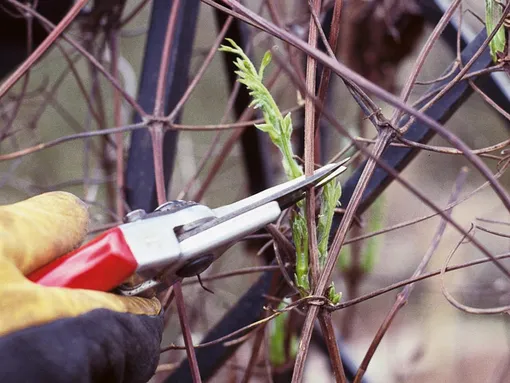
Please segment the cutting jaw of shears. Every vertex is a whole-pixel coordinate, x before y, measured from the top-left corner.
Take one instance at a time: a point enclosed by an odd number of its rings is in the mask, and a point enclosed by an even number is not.
[[[313,187],[321,187],[344,171],[347,159],[339,163],[327,165],[319,169],[310,177],[302,177],[281,184],[231,204],[212,209],[207,206],[189,201],[170,201],[158,207],[154,212],[150,213],[140,210],[133,211],[126,216],[125,223],[104,233],[87,244],[47,265],[30,275],[29,279],[42,285],[90,289],[104,291],[114,290],[119,294],[131,296],[146,296],[148,292],[153,293],[167,288],[179,280],[200,274],[229,247],[241,239],[277,220],[282,211],[304,198],[306,191]],[[144,282],[135,286],[129,286],[122,283],[135,273],[143,278]]]

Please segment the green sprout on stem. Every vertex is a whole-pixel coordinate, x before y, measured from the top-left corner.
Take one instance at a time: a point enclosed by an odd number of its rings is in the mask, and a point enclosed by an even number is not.
[[[252,98],[251,107],[262,110],[265,123],[255,125],[256,128],[267,133],[274,144],[278,147],[282,154],[283,158],[283,166],[286,174],[289,179],[296,179],[304,174],[302,169],[295,160],[291,144],[292,124],[290,112],[284,118],[268,89],[262,83],[264,71],[271,60],[271,54],[269,51],[265,53],[258,71],[243,50],[231,39],[226,39],[233,47],[222,45],[218,50],[233,53],[239,56],[234,62],[235,65],[239,70],[235,72],[239,77],[238,81],[249,89],[249,93]]]
[[[271,54],[268,50],[264,56],[258,70],[240,47],[231,39],[226,39],[231,46],[222,45],[218,50],[232,53],[238,56],[234,62],[238,69],[235,73],[239,76],[238,81],[247,87],[252,98],[251,107],[261,110],[264,118],[264,123],[254,125],[259,129],[267,133],[272,141],[278,148],[282,155],[282,162],[287,178],[291,180],[299,177],[304,174],[302,169],[295,159],[291,143],[292,127],[291,113],[283,116],[272,96],[263,83],[264,72],[271,60]],[[294,243],[296,250],[296,272],[295,279],[297,287],[301,290],[302,295],[306,295],[310,292],[309,273],[309,239],[304,202],[300,201],[296,204],[297,208],[292,217],[291,225]],[[340,184],[333,180],[324,186],[321,204],[321,208],[317,230],[320,265],[323,267],[328,255],[328,239],[333,217],[341,192]],[[335,293],[333,285],[329,290],[329,296],[337,303],[341,296]]]

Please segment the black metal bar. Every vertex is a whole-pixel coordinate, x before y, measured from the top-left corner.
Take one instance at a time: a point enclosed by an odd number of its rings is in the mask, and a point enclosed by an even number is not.
[[[270,159],[270,142],[266,134],[256,129],[246,129],[241,136],[241,143],[243,151],[243,160],[248,178],[249,194],[254,194],[274,185],[273,176]],[[248,27],[235,18],[229,27],[225,36],[234,40],[238,44],[246,50],[250,43]],[[235,100],[234,109],[238,118],[251,102],[251,98],[246,88],[242,85]],[[224,63],[229,83],[230,90],[232,90],[238,76],[234,73],[237,69],[233,63],[231,55],[223,54]],[[221,29],[229,16],[220,10],[215,10],[215,17],[218,29]]]
[[[172,44],[167,73],[165,114],[175,106],[187,87],[190,62],[200,2],[196,0],[189,0],[182,2],[175,31],[175,38]],[[149,212],[157,208],[157,203],[152,144],[149,132],[145,130],[137,130],[132,133],[126,172],[126,196],[127,202],[132,209],[144,209]],[[153,3],[151,17],[144,57],[142,74],[140,81],[138,101],[144,110],[151,113],[154,107],[156,85],[168,19],[173,2],[168,0],[155,0]],[[177,137],[177,131],[170,131],[165,134],[163,142],[164,180],[168,184],[172,174],[175,156]],[[141,122],[140,115],[135,115],[134,122]]]

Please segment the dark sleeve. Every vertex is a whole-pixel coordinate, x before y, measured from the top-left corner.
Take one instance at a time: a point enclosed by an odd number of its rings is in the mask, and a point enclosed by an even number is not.
[[[119,313],[104,309],[99,309],[74,318],[61,319],[46,325],[31,327],[0,338],[0,382],[47,383],[74,382],[78,383],[107,382],[146,383],[152,376],[158,363],[163,321],[162,313],[157,317]]]

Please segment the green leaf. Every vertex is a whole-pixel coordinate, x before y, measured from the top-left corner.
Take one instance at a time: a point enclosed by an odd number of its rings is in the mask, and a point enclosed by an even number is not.
[[[284,117],[283,121],[282,132],[286,138],[287,138],[290,140],[293,128],[292,125],[292,121],[290,112]]]
[[[486,31],[488,36],[492,33],[496,26],[499,21],[503,15],[503,10],[500,4],[495,0],[485,0]],[[504,26],[501,26],[492,39],[489,44],[492,59],[495,63],[498,60],[497,55],[498,52],[504,52],[506,43],[506,35],[505,31]]]
[[[255,124],[254,126],[258,129],[264,132],[268,133],[268,134],[273,142],[279,142],[280,138],[280,136],[272,124],[264,123],[262,124]]]
[[[232,53],[236,53],[238,52],[234,49],[230,47],[225,45],[221,45],[218,50],[220,51]]]
[[[225,38],[225,40],[226,40],[238,51],[242,51],[242,50],[236,43],[233,39],[229,38]]]
[[[331,284],[328,288],[327,294],[328,298],[331,302],[331,303],[335,305],[339,303],[342,297],[342,293],[341,292],[337,293],[336,294],[334,282],[331,282]]]
[[[331,230],[332,222],[336,206],[337,206],[342,190],[340,185],[337,181],[333,180],[323,186],[323,192],[322,201],[317,229],[318,242],[319,260],[321,267],[325,265],[328,254],[328,246],[329,234]]]
[[[255,124],[254,126],[258,129],[264,132],[270,133],[275,131],[274,126],[271,124],[265,123],[261,123],[263,124]]]
[[[268,50],[265,54],[261,62],[258,75],[261,80],[263,79],[264,71],[271,61],[272,57],[271,52]]]

